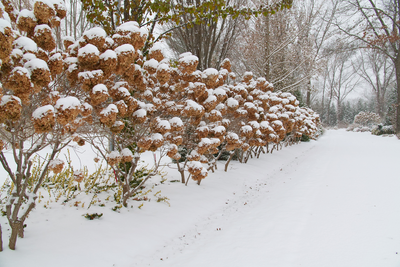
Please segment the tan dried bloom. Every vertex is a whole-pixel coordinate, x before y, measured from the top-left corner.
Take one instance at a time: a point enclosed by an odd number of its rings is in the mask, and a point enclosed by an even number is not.
[[[33,31],[35,27],[37,24],[37,20],[35,16],[34,15],[33,11],[27,10],[28,9],[24,9],[20,11],[17,20],[17,27],[19,30],[27,32],[29,34],[33,33]]]
[[[39,23],[48,23],[51,17],[56,15],[56,12],[53,6],[49,6],[46,2],[40,0],[36,0],[34,4],[34,9],[33,11],[36,18],[38,19]]]
[[[1,116],[3,116],[7,119],[9,119],[14,121],[19,119],[21,114],[22,108],[21,100],[17,97],[9,95],[6,95],[2,96],[0,104]]]
[[[52,33],[52,31],[50,27],[46,24],[40,24],[42,25],[37,25],[34,30],[33,39],[37,44],[38,46],[46,51],[51,51],[55,49],[56,45],[55,39]]]
[[[83,181],[84,177],[84,172],[81,170],[75,170],[73,174],[74,176],[74,180],[79,183]]]
[[[51,160],[49,164],[49,166],[48,166],[50,171],[53,171],[54,174],[62,173],[61,172],[64,166],[64,161],[63,161],[60,159],[56,158],[56,159]]]
[[[40,107],[35,110],[32,114],[33,125],[36,133],[41,133],[48,132],[52,130],[55,124],[55,112],[53,106],[49,105],[45,105],[47,106]]]

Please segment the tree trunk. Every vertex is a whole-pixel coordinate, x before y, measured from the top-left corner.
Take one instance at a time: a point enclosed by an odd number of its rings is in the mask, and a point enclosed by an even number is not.
[[[309,80],[307,86],[306,101],[306,106],[310,108],[311,106],[311,80]]]
[[[181,183],[184,184],[185,184],[185,179],[184,168],[181,168],[180,164],[178,161],[177,164],[178,170],[181,176]]]
[[[3,251],[3,245],[2,238],[2,234],[1,223],[0,226],[0,252]]]
[[[395,64],[396,73],[397,91],[397,101],[396,105],[395,124],[395,128],[396,134],[399,134],[400,132],[400,54],[398,53],[396,57]]]
[[[268,14],[267,16],[265,16],[264,34],[265,36],[265,55],[266,59],[264,71],[264,76],[267,81],[269,81],[271,80],[270,69],[269,59],[270,53],[270,18]],[[268,5],[268,0],[267,3]]]
[[[11,236],[9,240],[9,247],[11,250],[15,250],[16,246],[16,242],[19,234],[21,230],[19,229],[23,227],[22,222],[18,221],[15,222],[11,223],[10,224],[12,230],[11,235]]]
[[[225,172],[227,172],[228,168],[228,166],[234,155],[235,154],[234,151],[231,151],[230,156],[225,165],[225,170],[224,168]]]

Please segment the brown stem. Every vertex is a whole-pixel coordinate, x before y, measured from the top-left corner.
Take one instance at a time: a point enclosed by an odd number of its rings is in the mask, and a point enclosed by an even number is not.
[[[17,222],[10,223],[11,229],[12,229],[11,236],[9,240],[9,247],[11,250],[15,250],[16,246],[16,243],[18,235],[20,231],[21,226],[22,228],[22,223],[19,221],[15,221]]]
[[[1,223],[0,226],[0,252],[3,251],[3,245],[2,238],[2,234]]]
[[[225,165],[225,172],[227,172],[228,168],[228,166],[233,157],[235,153],[232,151],[230,154],[230,156],[228,160]]]

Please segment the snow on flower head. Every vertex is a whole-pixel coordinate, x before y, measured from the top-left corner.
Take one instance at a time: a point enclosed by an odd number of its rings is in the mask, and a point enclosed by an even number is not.
[[[118,109],[116,105],[114,104],[110,104],[99,113],[105,116],[109,115],[111,113],[118,113]]]
[[[107,93],[108,91],[107,87],[105,86],[107,85],[102,84],[98,84],[94,86],[92,90],[93,93],[99,92],[102,93]]]
[[[9,102],[12,101],[16,101],[21,105],[22,102],[21,102],[20,98],[17,97],[12,95],[5,95],[1,97],[1,99],[0,106],[4,106],[5,105]]]
[[[33,20],[34,21],[36,21],[37,20],[34,14],[33,10],[23,9],[19,12],[19,14],[17,19],[17,23],[18,23],[24,18],[29,18]],[[0,23],[1,25],[1,21]]]
[[[134,52],[135,50],[135,48],[130,44],[124,44],[120,46],[119,46],[114,50],[117,55],[121,54],[125,52]]]
[[[29,38],[27,37],[21,36],[15,40],[14,43],[14,48],[16,48],[21,49],[24,53],[28,52],[33,53],[37,53],[38,49],[36,42]]]
[[[180,63],[184,62],[185,63],[189,64],[193,62],[197,62],[199,60],[197,56],[193,55],[189,52],[185,53],[184,53],[180,55],[179,60]]]
[[[159,62],[158,61],[154,59],[149,59],[151,60],[147,60],[144,64],[143,67],[146,68],[151,67],[149,68],[157,69],[157,68],[159,64]]]
[[[79,102],[78,98],[71,96],[66,96],[68,97],[61,98],[57,100],[55,107],[56,109],[60,109],[64,110],[71,109],[79,108],[81,105],[80,100]]]
[[[94,54],[98,56],[100,55],[100,53],[97,47],[91,44],[88,44],[78,50],[78,57],[83,57],[89,54]]]
[[[117,55],[115,51],[108,49],[110,50],[107,50],[103,53],[101,54],[99,58],[102,60],[112,59],[116,59],[117,57]]]
[[[161,42],[157,42],[155,43],[154,43],[152,47],[149,49],[149,53],[153,52],[154,51],[163,51],[165,49],[163,44]]]
[[[25,63],[24,67],[30,71],[31,72],[36,69],[41,69],[50,71],[49,70],[47,63],[44,60],[36,58],[35,58],[30,60],[26,63]]]
[[[205,70],[204,69],[203,74],[207,76],[212,76],[210,75],[214,76],[218,76],[219,74],[219,72],[214,68],[209,68]]]
[[[41,107],[40,107],[35,110],[32,114],[32,117],[38,119],[40,119],[48,113],[51,112],[55,113],[54,112],[54,107],[50,105],[46,105]]]
[[[226,102],[227,106],[230,108],[237,108],[239,106],[239,102],[236,99],[232,98],[228,98]]]
[[[84,36],[90,40],[91,39],[98,37],[106,38],[107,34],[103,28],[99,27],[94,27],[84,32],[83,35]]]
[[[133,158],[133,154],[131,150],[127,148],[123,148],[125,149],[122,149],[121,154],[121,156],[126,157],[132,156]]]
[[[130,22],[126,22],[120,25],[116,28],[116,31],[125,31],[130,32],[135,31],[133,32],[139,31],[139,24],[135,21],[128,21]]]

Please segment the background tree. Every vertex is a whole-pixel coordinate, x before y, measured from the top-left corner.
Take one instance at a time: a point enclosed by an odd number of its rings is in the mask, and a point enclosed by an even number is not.
[[[388,57],[379,50],[366,50],[355,62],[359,67],[357,72],[362,78],[366,82],[371,86],[371,90],[374,96],[375,102],[375,111],[384,121],[386,114],[386,93],[388,89],[394,85],[394,78],[395,70],[392,63]]]
[[[220,18],[205,18],[198,24],[191,24],[196,18],[194,14],[188,13],[183,15],[180,22],[188,26],[180,27],[175,23],[171,22],[166,25],[166,29],[171,28],[177,28],[171,32],[171,36],[166,41],[170,48],[178,55],[184,52],[188,51],[195,55],[199,58],[199,63],[198,67],[201,71],[210,68],[218,68],[224,59],[230,56],[230,52],[238,36],[246,25],[243,17],[239,17],[235,19],[231,16],[224,16]],[[247,4],[245,0],[230,0],[226,1],[226,6],[231,6],[236,9]],[[184,1],[180,0],[176,1],[181,5],[193,2],[198,9],[204,1]]]
[[[336,7],[327,6],[322,3],[318,3],[314,1],[296,2],[290,10],[285,10],[281,12],[276,16],[269,16],[252,19],[243,36],[237,44],[237,48],[240,64],[234,64],[246,70],[250,70],[257,75],[266,77],[268,81],[272,82],[277,90],[289,91],[293,92],[299,89],[304,95],[304,101],[307,105],[311,105],[311,91],[312,87],[311,80],[320,68],[321,54],[324,42],[331,37],[331,21],[336,11]]]
[[[272,5],[266,5],[249,7],[243,6],[235,6],[230,4],[230,0],[208,1],[182,1],[166,0],[148,1],[142,0],[130,1],[110,0],[112,1],[82,0],[83,6],[88,15],[88,20],[92,23],[102,26],[108,34],[113,34],[117,26],[124,22],[131,21],[136,21],[140,27],[145,26],[149,27],[149,35],[144,47],[145,55],[153,42],[158,40],[175,29],[187,26],[192,28],[195,24],[210,23],[216,23],[220,19],[224,20],[229,17],[235,19],[241,16],[248,18],[252,16],[265,15],[273,13],[285,8],[290,8],[293,0],[281,0],[277,1]],[[163,31],[156,36],[156,32],[157,26],[161,26],[173,22],[172,27]]]
[[[346,52],[338,53],[334,54],[331,59],[328,63],[327,70],[327,86],[329,93],[329,104],[334,99],[336,103],[336,123],[339,124],[343,121],[343,102],[347,97],[356,87],[359,83],[360,78],[355,75],[357,70],[354,70],[354,66],[352,63],[352,57],[355,53],[351,52]]]
[[[57,153],[71,142],[74,129],[78,127],[76,119],[80,111],[80,101],[75,96],[65,97],[62,94],[68,91],[59,80],[63,68],[62,55],[56,49],[56,41],[52,32],[52,28],[58,27],[60,20],[66,16],[65,6],[59,2],[52,3],[37,1],[33,5],[33,11],[25,9],[18,13],[7,2],[5,6],[0,5],[1,13],[0,54],[1,64],[1,99],[0,108],[1,112],[0,143],[0,163],[11,179],[13,187],[10,200],[6,205],[6,215],[12,230],[9,243],[10,249],[15,249],[17,237],[24,237],[24,222],[34,207],[38,192],[47,174],[51,170],[57,172],[64,163],[56,160]],[[45,148],[48,152],[47,156],[42,160],[43,164],[40,168],[33,168],[34,157]],[[11,153],[11,157],[6,156],[6,151]]]
[[[399,19],[400,9],[400,2],[396,0],[383,1],[363,0],[349,0],[340,2],[342,12],[342,16],[335,19],[335,24],[347,37],[351,37],[353,40],[361,42],[360,48],[373,49],[378,50],[385,54],[391,60],[395,70],[397,98],[396,109],[396,116],[395,123],[396,133],[400,133],[400,57],[399,53],[400,45],[399,33],[400,29]]]

